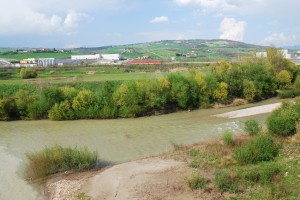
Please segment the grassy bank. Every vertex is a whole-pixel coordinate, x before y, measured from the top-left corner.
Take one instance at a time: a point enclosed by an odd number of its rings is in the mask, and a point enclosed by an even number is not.
[[[247,135],[234,136],[228,132],[224,134],[223,140],[199,144],[188,147],[183,147],[175,152],[174,157],[181,160],[185,160],[194,172],[189,176],[183,178],[188,186],[195,191],[200,190],[204,193],[213,195],[221,193],[224,199],[255,200],[264,199],[270,200],[277,199],[286,199],[295,200],[299,198],[300,194],[300,156],[300,147],[299,110],[298,103],[292,104],[285,105],[273,112],[267,121],[267,127],[263,130],[259,128],[259,124],[253,120],[250,120],[245,123],[245,131]],[[279,118],[283,122],[276,125],[277,132],[273,131],[273,126],[270,122]],[[287,118],[282,114],[287,112],[294,116],[298,117]],[[298,115],[291,114],[296,111]]]
[[[77,171],[88,170],[96,168],[99,162],[98,157],[96,152],[91,152],[86,148],[82,149],[72,148],[64,148],[60,146],[55,146],[50,148],[46,148],[38,152],[32,152],[27,154],[28,163],[26,169],[26,177],[29,179],[36,179],[43,178],[50,175],[67,171]]]
[[[278,199],[291,199],[295,200],[299,198],[300,194],[299,188],[300,186],[300,168],[299,164],[300,160],[299,156],[300,150],[300,146],[299,142],[300,134],[293,137],[298,137],[297,142],[292,141],[292,139],[273,138],[275,144],[281,144],[278,154],[268,161],[259,161],[254,163],[240,162],[235,159],[236,149],[241,148],[245,148],[249,143],[257,142],[257,138],[252,136],[240,136],[233,138],[234,145],[230,146],[217,142],[196,145],[178,151],[176,157],[182,159],[186,159],[190,167],[194,169],[193,174],[183,178],[188,186],[193,190],[200,190],[204,193],[208,194],[221,193],[224,199],[239,199],[256,200],[265,199],[269,200]]]

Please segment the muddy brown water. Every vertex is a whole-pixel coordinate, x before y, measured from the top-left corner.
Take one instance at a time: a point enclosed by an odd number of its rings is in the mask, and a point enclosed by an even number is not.
[[[250,117],[238,119],[217,118],[212,116],[213,115],[243,108],[277,102],[277,99],[273,99],[254,105],[249,105],[232,108],[198,110],[190,112],[180,112],[166,115],[129,119],[99,120],[87,120],[55,122],[46,120],[42,121],[24,121],[0,122],[0,200],[7,200],[11,199],[16,200],[26,200],[43,199],[42,195],[31,185],[26,182],[22,176],[22,167],[26,162],[26,152],[38,151],[46,146],[50,147],[57,144],[66,147],[87,147],[91,150],[99,152],[99,158],[115,163],[119,163],[127,161],[160,154],[171,149],[173,143],[187,145],[198,142],[205,141],[221,136],[226,130],[230,130],[236,133],[240,133],[243,126],[243,121],[249,118],[254,118],[264,122],[268,114],[258,115]]]

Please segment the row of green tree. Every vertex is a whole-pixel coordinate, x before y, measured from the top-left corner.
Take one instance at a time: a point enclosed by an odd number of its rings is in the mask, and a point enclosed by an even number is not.
[[[191,69],[188,75],[177,73],[170,74],[166,77],[159,77],[155,79],[147,80],[139,80],[119,82],[94,83],[92,90],[88,88],[79,89],[70,85],[65,86],[61,86],[54,85],[41,88],[38,93],[33,94],[26,90],[20,90],[13,95],[8,95],[3,92],[0,97],[0,120],[29,119],[44,119],[48,118],[52,120],[93,119],[125,117],[135,117],[152,114],[156,111],[161,111],[165,112],[172,111],[179,109],[187,109],[206,108],[215,103],[229,103],[235,98],[243,98],[249,101],[257,101],[275,96],[278,89],[291,87],[294,81],[299,79],[298,74],[297,66],[282,57],[275,51],[269,53],[267,58],[259,58],[237,63],[220,62],[212,67],[212,72],[205,74]]]

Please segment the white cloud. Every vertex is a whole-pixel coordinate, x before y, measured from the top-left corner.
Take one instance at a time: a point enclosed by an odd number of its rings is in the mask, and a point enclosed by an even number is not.
[[[194,5],[199,6],[204,9],[207,10],[221,9],[223,10],[234,9],[236,6],[233,4],[228,3],[227,0],[174,0],[174,2],[180,6],[187,6]]]
[[[73,10],[70,10],[67,15],[64,21],[63,26],[63,30],[64,32],[69,31],[76,30],[78,28],[79,22],[83,19],[88,17],[88,15],[86,14],[77,12]]]
[[[245,1],[237,0],[173,0],[173,2],[179,6],[193,6],[197,8],[200,8],[201,12],[207,13],[208,12],[212,12],[217,13],[221,17],[223,13],[234,12],[239,12],[246,13],[251,12],[254,10],[260,9],[260,8],[264,7],[265,3],[266,0],[249,0]]]
[[[279,46],[290,45],[295,44],[296,40],[297,40],[295,35],[291,35],[287,36],[283,33],[272,33],[272,34],[264,38],[261,42],[261,44],[266,45],[274,45]]]
[[[237,21],[236,19],[232,18],[224,18],[221,23],[220,26],[219,30],[222,34],[220,35],[220,39],[225,39],[237,41],[243,41],[246,29],[247,23],[244,21]]]
[[[76,33],[82,20],[88,20],[88,15],[86,12],[92,11],[98,8],[107,9],[115,9],[114,5],[120,0],[113,0],[109,1],[103,0],[84,0],[86,1],[78,0],[38,0],[10,0],[2,4],[1,3],[0,22],[0,35],[16,35],[33,34],[37,35],[58,34],[69,34]],[[64,8],[70,8],[67,10]]]
[[[293,17],[297,17],[299,12],[300,2],[299,0],[288,0],[284,1],[280,0],[173,0],[174,3],[179,6],[188,6],[193,7],[197,10],[203,13],[210,12],[215,13],[220,16],[224,16],[223,14],[229,13],[232,14],[238,13],[243,15],[248,14],[261,13],[270,15],[274,16]]]
[[[152,23],[157,24],[160,23],[165,23],[169,21],[169,18],[165,16],[159,16],[161,17],[156,17],[149,22]]]

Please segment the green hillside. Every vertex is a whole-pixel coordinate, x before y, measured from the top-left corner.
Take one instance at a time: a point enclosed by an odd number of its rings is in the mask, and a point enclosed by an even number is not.
[[[129,58],[136,59],[143,56],[149,57],[149,59],[157,59],[161,60],[170,61],[171,57],[175,57],[175,61],[189,62],[206,61],[229,60],[249,54],[255,51],[259,51],[265,49],[266,47],[243,43],[234,41],[226,40],[202,40],[169,40],[153,42],[125,45],[115,46],[111,46],[92,48],[84,48],[76,49],[76,51],[87,53],[118,53],[123,54],[124,58]]]
[[[4,48],[0,48],[0,59],[16,60],[20,60],[28,58],[69,58],[75,54],[93,54],[97,53],[104,54],[121,54],[128,59],[138,59],[143,57],[145,59],[156,59],[165,61],[190,62],[206,62],[224,60],[233,60],[237,58],[249,55],[255,51],[260,51],[266,48],[266,47],[227,40],[204,40],[199,39],[195,40],[168,40],[153,42],[133,44],[126,45],[85,48],[70,49],[72,51],[62,52],[37,52],[17,53],[14,49]]]

